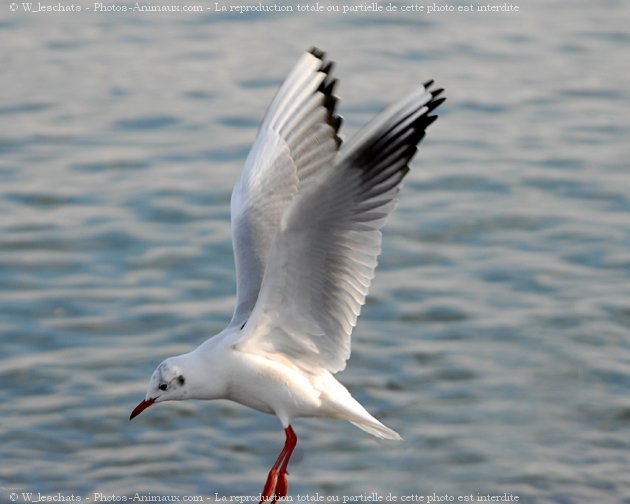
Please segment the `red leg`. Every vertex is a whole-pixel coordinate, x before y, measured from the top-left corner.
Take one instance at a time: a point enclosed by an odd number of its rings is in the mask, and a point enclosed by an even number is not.
[[[278,470],[273,468],[272,468],[269,473],[264,487],[261,495],[261,499],[259,504],[263,504],[265,501],[269,500],[273,497],[277,481],[278,475]]]
[[[262,492],[260,504],[272,499],[275,504],[279,497],[285,497],[288,493],[288,484],[286,476],[287,472],[287,468],[290,458],[297,443],[297,437],[290,425],[285,430],[286,439],[285,444],[279,456],[269,472],[266,483]]]
[[[287,468],[290,458],[297,443],[297,437],[290,425],[286,430],[287,438],[287,444],[289,444],[289,449],[280,467],[275,492],[274,504],[276,503],[279,497],[286,497],[288,494],[288,485],[287,474],[288,476]]]

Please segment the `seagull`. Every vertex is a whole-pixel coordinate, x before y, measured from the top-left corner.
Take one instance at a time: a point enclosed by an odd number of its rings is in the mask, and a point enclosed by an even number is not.
[[[381,248],[381,229],[395,205],[395,199],[426,129],[438,117],[430,113],[443,102],[442,89],[431,90],[434,81],[427,81],[378,115],[351,139],[343,144],[338,134],[343,119],[335,111],[338,99],[333,93],[337,80],[331,77],[333,65],[321,50],[314,48],[303,54],[280,88],[267,111],[231,197],[231,224],[236,271],[237,297],[233,317],[225,329],[190,352],[165,359],[151,375],[146,396],[131,413],[130,420],[154,404],[167,401],[228,399],[278,418],[286,434],[284,447],[270,470],[259,501],[276,501],[288,495],[287,468],[298,439],[290,423],[297,417],[323,417],[346,420],[377,438],[400,440],[400,435],[372,416],[333,375],[344,369],[350,356],[352,332],[369,289]]]

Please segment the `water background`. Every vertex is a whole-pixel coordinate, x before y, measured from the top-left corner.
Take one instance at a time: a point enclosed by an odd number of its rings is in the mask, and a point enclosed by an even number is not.
[[[326,420],[296,420],[300,444],[290,468],[290,494],[355,495],[514,494],[527,503],[630,503],[630,87],[628,7],[624,1],[521,1],[519,13],[366,14],[170,14],[24,13],[21,2],[13,12],[7,0],[0,8],[0,498],[24,491],[82,495],[213,495],[257,494],[285,438],[276,419],[224,401],[161,404],[129,423],[128,414],[143,396],[150,373],[164,357],[190,350],[228,322],[234,301],[234,278],[229,225],[229,196],[268,102],[301,52],[316,44],[335,60],[346,137],[393,99],[430,77],[447,89],[448,100],[426,137],[386,231],[378,274],[354,335],[352,360],[339,378],[368,409],[405,437],[404,443],[379,442],[348,424]]]

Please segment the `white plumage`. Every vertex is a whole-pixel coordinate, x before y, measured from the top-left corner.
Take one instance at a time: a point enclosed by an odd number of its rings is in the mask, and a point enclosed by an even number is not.
[[[377,116],[348,143],[342,145],[338,135],[341,119],[335,114],[334,80],[329,76],[333,65],[315,48],[302,56],[271,103],[232,195],[231,206],[233,240],[237,279],[237,300],[233,317],[226,329],[187,354],[166,359],[152,375],[145,400],[132,412],[131,419],[152,404],[169,400],[226,398],[279,417],[287,436],[284,448],[270,472],[260,501],[287,495],[286,469],[297,438],[290,425],[292,418],[316,416],[348,420],[376,437],[400,440],[400,436],[370,415],[332,375],[344,368],[350,355],[350,336],[371,283],[381,248],[381,228],[394,206],[395,199],[417,145],[436,116],[428,115],[445,99],[437,97],[443,90],[429,90],[432,81],[421,86]]]

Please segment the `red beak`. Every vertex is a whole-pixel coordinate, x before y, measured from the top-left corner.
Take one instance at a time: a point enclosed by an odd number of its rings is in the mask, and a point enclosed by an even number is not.
[[[155,403],[155,398],[151,398],[153,399],[144,400],[138,404],[131,414],[129,420],[131,420],[138,415],[143,411]]]

